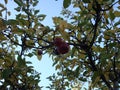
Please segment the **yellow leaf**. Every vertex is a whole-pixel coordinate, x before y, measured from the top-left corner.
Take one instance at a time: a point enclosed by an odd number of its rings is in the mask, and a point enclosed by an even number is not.
[[[57,19],[58,18],[54,17],[52,18],[55,25],[57,24]]]
[[[3,19],[0,19],[0,30],[4,30],[6,27],[6,26]]]
[[[69,40],[69,35],[65,30],[69,28],[70,26],[68,23],[60,18],[54,17],[53,20],[54,24],[58,26],[57,29],[60,33],[64,39]]]
[[[111,39],[110,38],[110,36],[106,35],[103,37],[107,40]]]
[[[0,34],[0,41],[8,39],[2,34]]]
[[[98,77],[100,76],[96,77],[95,81],[93,82],[91,86],[94,87],[95,87],[95,86],[98,82],[99,80],[100,82],[100,77]]]
[[[3,52],[3,49],[0,48],[0,53]]]
[[[108,15],[105,11],[104,13],[104,16],[107,20],[108,16]]]
[[[34,45],[34,41],[32,40],[28,40],[27,42],[26,40],[26,45]]]
[[[60,69],[61,66],[59,64],[56,66],[56,70]]]
[[[105,75],[106,80],[109,81],[109,72],[105,72],[104,77]]]
[[[0,65],[2,65],[4,61],[3,59],[0,59]],[[1,68],[1,67],[0,66],[0,68]]]
[[[119,11],[115,11],[114,14],[116,17],[120,17],[120,12]]]

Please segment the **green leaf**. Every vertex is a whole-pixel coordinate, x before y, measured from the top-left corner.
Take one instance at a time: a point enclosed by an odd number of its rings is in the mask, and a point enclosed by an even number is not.
[[[110,14],[109,12],[111,20],[114,20],[115,19],[115,15],[113,11],[110,11]]]
[[[32,57],[33,55],[34,54],[30,53],[26,56]]]
[[[4,5],[0,3],[0,7],[3,8],[4,8]]]
[[[58,62],[58,60],[56,60],[54,61],[52,66],[55,66]]]
[[[35,10],[34,13],[35,15],[39,13],[39,10]]]
[[[90,3],[90,0],[83,0],[84,3]]]
[[[38,15],[38,17],[40,21],[45,20],[43,19],[47,16],[43,14],[39,14],[41,15]]]
[[[98,38],[98,42],[101,43],[103,36],[102,35]]]
[[[71,58],[73,58],[75,54],[76,49],[77,48],[73,47],[71,53]]]
[[[9,19],[7,22],[8,25],[14,25],[18,24],[18,21],[17,21],[13,19]]]
[[[82,77],[80,77],[79,80],[85,82],[87,81],[87,79]]]
[[[14,9],[19,12],[21,9],[21,7],[17,7],[17,8]]]
[[[79,74],[80,70],[80,67],[78,66],[75,71],[75,76],[78,77],[80,73]]]
[[[31,16],[32,16],[32,13],[27,10],[28,9],[24,9],[22,10],[26,12],[25,13]]]
[[[114,26],[116,26],[120,25],[120,20],[117,22],[115,22]]]
[[[93,75],[92,80],[93,83],[99,81],[95,79],[99,77],[100,77],[100,72],[96,71],[95,71]]]
[[[5,69],[2,73],[2,78],[6,78],[7,79],[11,73],[11,70],[9,69]]]
[[[26,65],[25,59],[22,59],[19,55],[18,57],[17,60],[18,58],[18,63],[17,63],[19,67],[25,67]]]
[[[28,64],[32,64],[32,62],[28,61],[25,62]]]
[[[71,4],[71,0],[64,0],[63,5],[64,8],[70,7],[68,6]]]
[[[20,6],[24,5],[22,1],[20,0],[14,0],[16,4],[17,2],[18,6]]]
[[[38,3],[40,1],[37,0],[35,2],[34,0],[33,7],[35,7]]]

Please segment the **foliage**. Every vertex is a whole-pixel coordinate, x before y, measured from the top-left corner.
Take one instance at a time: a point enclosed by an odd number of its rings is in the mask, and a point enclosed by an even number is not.
[[[79,83],[90,82],[89,89],[94,88],[98,88],[102,90],[116,90],[119,84],[120,80],[120,54],[119,56],[120,50],[120,20],[119,22],[120,16],[120,5],[119,7],[120,1],[118,0],[64,0],[63,3],[64,10],[62,12],[63,15],[67,16],[67,20],[61,17],[53,17],[53,21],[55,25],[55,29],[51,29],[51,28],[42,24],[41,21],[43,21],[46,15],[38,13],[41,11],[34,9],[38,2],[38,0],[13,0],[18,6],[14,9],[18,12],[15,19],[9,19],[8,16],[10,13],[5,6],[1,2],[0,7],[0,44],[1,42],[0,49],[0,63],[1,67],[0,78],[2,84],[0,88],[5,88],[9,85],[11,89],[19,89],[38,90],[41,88],[38,84],[40,76],[33,68],[33,67],[27,64],[32,63],[25,59],[28,57],[37,56],[39,60],[42,58],[42,54],[48,53],[52,58],[54,63],[53,64],[58,72],[57,76],[52,76],[48,78],[53,83],[47,88],[54,89],[65,89],[70,86],[72,82]],[[56,37],[61,38],[66,44],[70,46],[69,52],[60,54],[56,53],[56,47],[53,42]],[[3,17],[3,12],[6,12],[5,19]],[[38,49],[42,52],[39,56],[38,54]],[[74,12],[70,11],[71,7],[75,10]],[[8,0],[4,0],[7,5]]]
[[[33,66],[30,65],[32,64],[30,61],[26,60],[26,57],[32,57],[33,55],[37,55],[34,42],[37,42],[36,34],[38,27],[39,24],[40,26],[40,22],[39,21],[43,19],[46,16],[44,15],[40,15],[38,14],[39,10],[35,10],[34,7],[37,5],[38,1],[36,0],[14,0],[14,4],[15,2],[18,6],[14,9],[18,12],[15,18],[16,19],[9,19],[8,16],[10,13],[7,9],[4,4],[1,3],[0,6],[1,7],[0,14],[0,55],[0,65],[1,69],[0,74],[0,81],[1,83],[0,88],[1,90],[5,90],[8,88],[11,90],[40,90],[41,87],[38,85],[40,81],[40,73],[34,70]],[[8,2],[8,0],[4,0],[6,5]],[[36,45],[36,48],[39,48],[38,45]],[[4,14],[5,16],[5,20],[3,17]],[[5,14],[3,13],[5,12]],[[34,23],[32,23],[33,21]],[[34,26],[32,25],[34,24]],[[35,15],[37,16],[34,16]]]
[[[54,17],[53,20],[56,27],[56,33],[61,34],[61,37],[68,42],[69,45],[71,45],[71,49],[70,52],[64,55],[60,55],[55,57],[53,57],[55,63],[54,64],[57,70],[61,69],[60,68],[60,64],[62,63],[63,64],[65,69],[62,71],[64,77],[67,77],[67,80],[72,81],[76,80],[76,78],[79,83],[81,81],[86,82],[90,82],[90,84],[89,89],[94,88],[98,88],[104,90],[108,89],[111,90],[115,90],[119,87],[118,84],[114,84],[120,82],[120,71],[119,64],[120,54],[119,56],[120,50],[120,25],[119,21],[120,17],[120,12],[119,4],[120,4],[119,0],[69,0],[64,0],[63,5],[65,9],[62,13],[62,14],[69,17],[65,18],[68,20],[58,17]],[[72,6],[73,9],[74,7],[75,13],[74,12],[70,14],[69,8],[70,10]],[[57,75],[60,76],[62,75]]]

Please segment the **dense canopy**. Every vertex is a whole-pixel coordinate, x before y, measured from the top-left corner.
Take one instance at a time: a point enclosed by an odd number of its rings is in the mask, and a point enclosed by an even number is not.
[[[13,0],[18,6],[13,8],[17,11],[15,19],[9,19],[8,16],[12,15],[8,8],[2,3],[0,3],[0,84],[0,90],[4,90],[8,88],[11,90],[39,90],[42,88],[38,84],[40,81],[40,73],[34,70],[31,62],[26,58],[28,57],[37,56],[37,59],[40,60],[44,54],[49,54],[53,61],[53,65],[58,73],[53,75],[47,78],[52,82],[47,88],[51,90],[65,90],[68,88],[74,87],[76,84],[79,89],[82,88],[83,83],[88,82],[89,90],[94,89],[92,88],[97,88],[101,90],[118,90],[120,81],[120,54],[119,56],[120,50],[120,0],[63,0],[63,9],[61,13],[64,17],[53,17],[54,28],[42,24],[42,21],[45,19],[46,15],[40,13],[40,10],[37,10],[36,7],[40,0]],[[4,0],[7,5],[9,0]]]

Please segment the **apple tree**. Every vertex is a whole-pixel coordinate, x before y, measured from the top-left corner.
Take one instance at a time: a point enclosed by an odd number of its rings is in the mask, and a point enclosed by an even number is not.
[[[69,52],[64,54],[56,54],[55,58],[54,56],[53,58],[54,64],[53,64],[59,72],[58,72],[57,76],[54,75],[48,78],[52,83],[48,88],[58,88],[61,90],[67,86],[71,85],[76,82],[76,83],[89,82],[89,90],[93,89],[94,88],[98,88],[101,90],[117,90],[119,89],[120,77],[120,67],[119,69],[120,61],[120,54],[119,56],[120,50],[120,1],[118,0],[63,0],[63,5],[64,9],[63,9],[62,13],[65,17],[64,18],[60,17],[54,17],[53,20],[56,28],[55,30],[56,36],[59,36],[64,39],[70,47]],[[63,47],[63,49],[61,48],[63,51],[65,50]]]
[[[22,90],[38,90],[41,88],[38,84],[40,80],[40,74],[34,70],[34,68],[30,65],[31,63],[27,57],[37,56],[38,59],[41,59],[42,55],[47,53],[51,56],[53,60],[53,64],[58,72],[57,75],[58,76],[54,75],[48,78],[52,83],[48,88],[52,89],[63,90],[70,86],[74,85],[74,83],[78,83],[89,82],[89,89],[96,88],[103,90],[118,90],[120,81],[120,67],[119,69],[120,61],[119,62],[120,56],[119,54],[120,50],[120,5],[119,7],[120,1],[118,0],[64,0],[63,5],[64,9],[63,9],[62,13],[64,17],[53,17],[53,21],[55,25],[55,28],[51,28],[42,24],[42,22],[46,15],[40,13],[40,11],[35,9],[35,7],[39,0],[15,0],[13,1],[18,6],[14,8],[17,13],[15,19],[10,19],[9,16],[10,15],[9,8],[4,6],[4,4],[0,3],[0,41],[1,45],[0,46],[0,63],[1,69],[0,73],[1,89],[5,89],[8,87],[13,90],[15,89]],[[5,4],[8,4],[8,0],[4,0]]]
[[[32,64],[28,59],[34,55],[42,57],[41,56],[40,54],[42,54],[39,49],[41,49],[33,42],[37,42],[38,38],[36,38],[37,36],[37,32],[36,28],[39,29],[36,27],[40,26],[39,20],[43,21],[41,20],[46,16],[44,15],[38,15],[39,10],[35,10],[35,6],[37,5],[38,1],[39,0],[18,0],[10,1],[17,5],[18,6],[13,8],[16,10],[16,17],[13,19],[9,18],[9,16],[13,13],[9,11],[9,7],[6,7],[6,3],[7,4],[10,2],[7,0],[3,0],[4,3],[1,2],[0,5],[0,90],[40,90],[41,88],[39,84],[40,80],[40,73],[37,72],[31,64]],[[35,23],[32,23],[33,22]],[[35,25],[32,25],[33,24]],[[37,50],[39,51],[36,51]],[[38,52],[40,53],[37,53]]]

